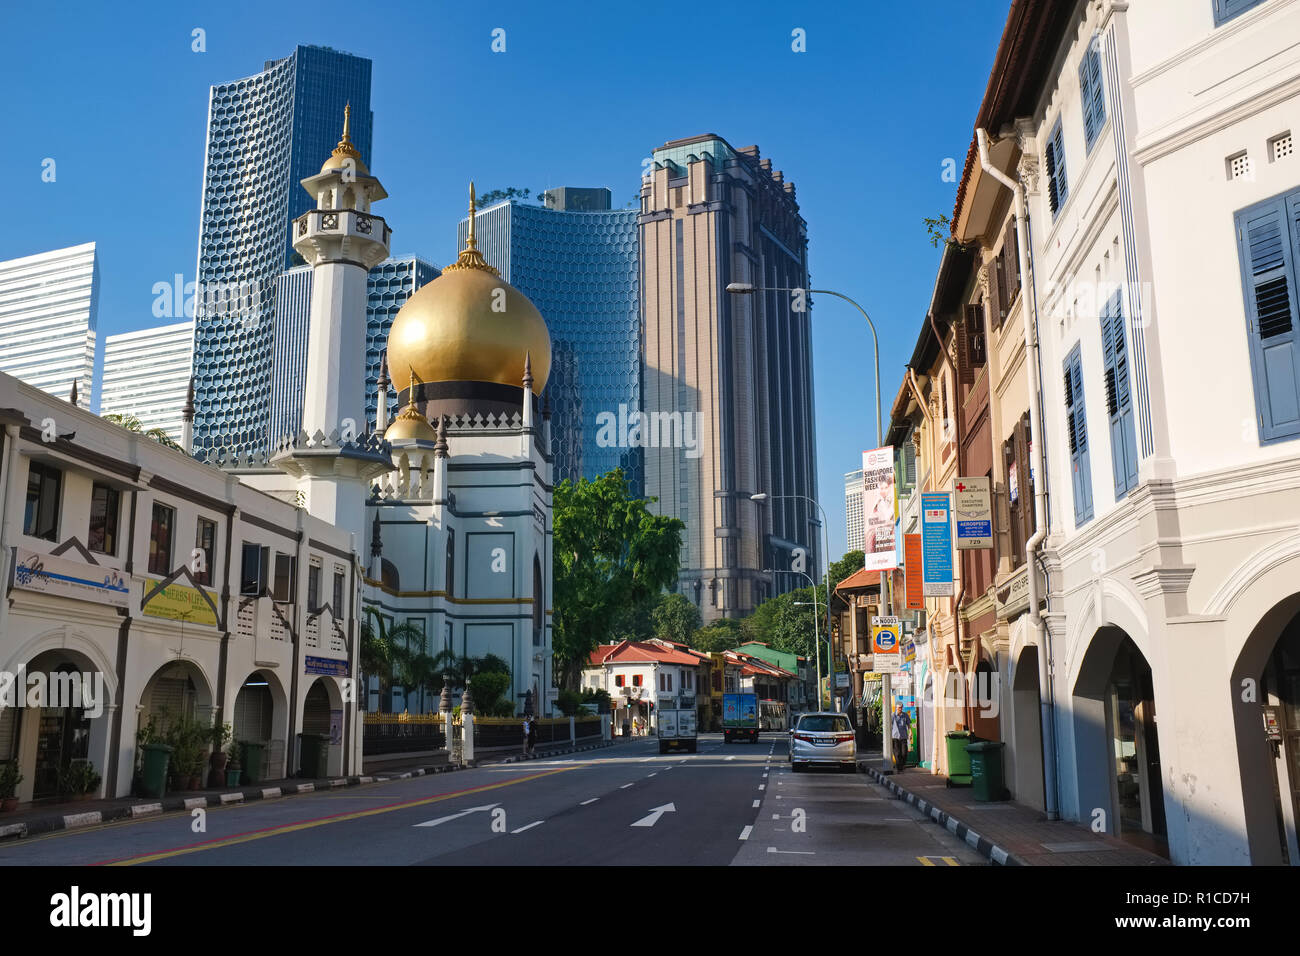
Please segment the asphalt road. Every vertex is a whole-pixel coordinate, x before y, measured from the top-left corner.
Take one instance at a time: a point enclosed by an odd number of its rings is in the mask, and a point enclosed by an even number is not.
[[[0,846],[0,865],[660,865],[782,865],[799,864],[984,865],[969,847],[859,774],[789,773],[785,735],[764,736],[758,744],[725,745],[719,735],[702,735],[698,754],[659,754],[655,738],[641,739],[585,754],[502,765],[211,809],[193,815],[175,814],[58,833]]]

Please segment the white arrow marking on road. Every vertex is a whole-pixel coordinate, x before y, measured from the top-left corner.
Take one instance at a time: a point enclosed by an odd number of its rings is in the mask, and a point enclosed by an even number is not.
[[[416,827],[433,827],[449,821],[463,817],[476,812],[487,811],[500,805],[494,802],[494,804],[471,808],[452,815],[442,817],[414,825]]]
[[[677,812],[673,803],[671,803],[652,809],[649,815],[631,824],[634,827],[653,827],[665,812]]]

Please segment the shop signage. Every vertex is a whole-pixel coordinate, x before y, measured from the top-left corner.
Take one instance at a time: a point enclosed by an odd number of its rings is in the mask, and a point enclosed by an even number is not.
[[[171,583],[149,597],[149,592],[153,590],[154,584],[146,579],[145,588],[146,600],[141,610],[145,616],[181,621],[188,624],[200,624],[216,627],[218,622],[214,608],[204,593],[199,589]]]
[[[864,518],[865,551],[864,568],[869,571],[881,571],[893,569],[898,563],[895,540],[896,502],[895,498],[894,451],[893,445],[863,452]]]
[[[992,512],[989,479],[985,477],[959,478],[953,484],[957,550],[989,549],[993,547]]]
[[[1028,565],[1023,565],[996,590],[996,613],[999,620],[1008,620],[1029,608]],[[1045,583],[1041,571],[1037,571],[1040,599],[1046,592]]]
[[[904,534],[905,593],[906,597],[905,605],[908,610],[924,610],[923,582],[922,578],[923,556],[922,534],[917,534]]]
[[[130,580],[117,570],[15,548],[13,586],[21,589],[124,608],[128,606],[130,595]]]
[[[346,659],[341,659],[306,656],[304,660],[304,672],[308,674],[316,674],[343,678],[350,677],[348,662]]]
[[[923,552],[923,594],[927,597],[951,597],[953,593],[953,558],[951,516],[951,495],[946,492],[930,492],[921,495]]]

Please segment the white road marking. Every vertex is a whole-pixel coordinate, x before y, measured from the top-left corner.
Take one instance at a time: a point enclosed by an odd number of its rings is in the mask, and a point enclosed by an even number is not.
[[[815,855],[815,851],[794,851],[780,850],[774,847],[769,846],[766,851],[769,853],[795,855]]]
[[[619,788],[621,789],[625,789],[634,785],[631,783],[627,784],[623,785]]]
[[[753,828],[747,825],[742,831],[739,837],[740,840],[748,840]]]
[[[587,805],[592,803],[598,801],[599,798],[591,798],[591,799],[581,802],[580,805]]]
[[[532,823],[512,831],[512,834],[517,834],[525,831],[542,824],[545,821],[536,821]]]
[[[649,762],[653,760],[655,758],[652,756],[650,757],[643,758],[638,762]]]
[[[760,784],[757,788],[761,791],[765,790],[766,785],[764,784]]]
[[[763,780],[764,779],[768,778],[769,774],[768,772],[764,772],[762,775]]]
[[[755,808],[759,808],[761,804],[761,801],[757,799],[753,801],[752,807]]]
[[[647,778],[652,777],[657,775],[657,772],[653,772],[649,774],[648,773]]]
[[[471,808],[458,813],[415,824],[414,827],[434,827],[446,822],[460,818],[476,812],[490,810],[498,806],[498,802],[494,804]]]
[[[732,761],[736,759],[735,755],[725,757],[725,761]]]
[[[653,809],[647,816],[631,824],[634,827],[653,827],[665,812],[677,812],[673,802]]]

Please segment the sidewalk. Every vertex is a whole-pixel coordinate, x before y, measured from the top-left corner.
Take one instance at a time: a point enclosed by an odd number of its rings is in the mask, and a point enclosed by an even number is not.
[[[288,778],[260,782],[253,786],[192,791],[164,795],[161,799],[132,797],[39,804],[0,814],[0,842],[64,830],[100,825],[108,822],[265,799],[274,799],[312,792],[468,769],[448,763],[446,753],[442,752],[440,758],[421,754],[411,755],[420,761],[364,775],[309,780]],[[571,747],[567,742],[538,749],[532,757],[491,755],[474,763],[478,766],[580,752],[614,745],[596,739],[593,743]]]
[[[1170,860],[1115,837],[1096,833],[1074,822],[1048,821],[1043,813],[1016,801],[976,802],[970,787],[946,787],[947,778],[918,767],[886,776],[876,769],[882,758],[867,756],[870,766],[860,762],[858,768],[899,798],[913,805],[996,864],[1019,866],[1168,866]]]

